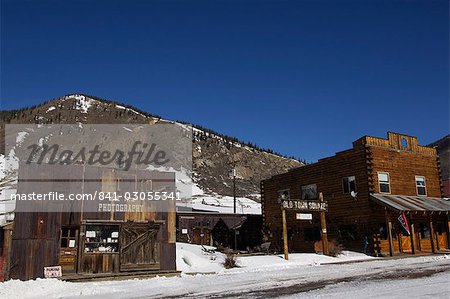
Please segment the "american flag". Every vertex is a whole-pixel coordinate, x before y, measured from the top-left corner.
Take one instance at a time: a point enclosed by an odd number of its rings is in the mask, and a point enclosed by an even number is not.
[[[398,219],[402,227],[408,236],[410,236],[410,231],[408,222],[406,217],[403,211],[399,216]]]

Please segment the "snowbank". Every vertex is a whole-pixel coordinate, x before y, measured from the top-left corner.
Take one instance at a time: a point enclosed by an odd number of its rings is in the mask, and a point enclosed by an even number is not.
[[[289,260],[285,260],[282,255],[239,256],[237,258],[237,263],[239,267],[233,269],[225,270],[223,266],[225,255],[219,252],[211,253],[205,253],[200,245],[195,245],[184,243],[177,243],[177,270],[186,273],[209,273],[213,272],[217,273],[225,271],[240,272],[249,272],[260,271],[265,269],[286,268],[302,266],[317,266],[323,264],[346,262],[376,259],[376,258],[359,253],[346,251],[341,255],[337,257],[326,256],[313,253],[295,253],[289,255]],[[205,246],[208,249],[213,249],[213,247]]]
[[[224,269],[222,264],[225,258],[224,254],[218,252],[212,253],[208,253],[203,250],[201,246],[184,243],[177,243],[177,260],[176,258],[177,266],[177,270],[186,273],[191,273],[195,272],[200,273],[205,273],[218,272]],[[204,248],[210,249],[214,249],[214,247],[206,246]]]

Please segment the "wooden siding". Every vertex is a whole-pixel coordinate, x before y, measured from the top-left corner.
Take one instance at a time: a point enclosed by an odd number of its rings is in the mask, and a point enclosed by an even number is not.
[[[43,276],[43,267],[63,264],[63,275],[78,269],[76,273],[108,273],[131,270],[136,268],[144,269],[176,270],[175,253],[175,237],[176,233],[175,220],[175,203],[170,201],[167,207],[168,211],[158,211],[152,206],[150,201],[143,202],[149,209],[145,212],[140,213],[132,212],[92,212],[98,209],[91,204],[98,205],[99,201],[85,201],[81,204],[72,203],[72,212],[61,212],[63,209],[52,212],[44,212],[43,202],[34,202],[29,212],[16,212],[12,239],[11,262],[10,273],[12,278],[27,280]],[[52,191],[68,194],[88,193],[92,194],[96,191],[120,192],[117,188],[117,179],[124,179],[121,192],[128,191],[150,191],[140,189],[139,181],[144,180],[155,181],[152,186],[153,190],[174,191],[175,177],[173,173],[159,173],[147,171],[132,171],[126,172],[100,167],[89,167],[77,166],[69,168],[52,164],[50,170],[44,165],[31,165],[21,165],[19,176],[18,193],[25,194],[34,192],[43,194]],[[157,224],[159,230],[131,249],[137,254],[123,253],[122,261],[119,253],[84,253],[84,246],[85,225],[102,224],[133,227],[133,222],[137,228],[144,223]],[[78,251],[69,253],[61,249],[61,228],[64,226],[74,227],[81,232],[76,238]],[[157,261],[151,260],[141,249],[150,244],[157,249]],[[36,173],[40,173],[39,178],[49,180],[38,184],[27,184],[26,178],[36,179]],[[60,183],[54,178],[74,178],[73,182]],[[17,205],[30,204],[19,201]],[[78,259],[74,263],[71,259]],[[121,260],[124,266],[120,266]]]
[[[375,193],[380,193],[378,177],[377,172],[388,172],[390,177],[391,194],[402,195],[408,195],[417,196],[415,176],[424,176],[426,181],[427,196],[434,197],[441,197],[441,182],[439,178],[439,170],[435,155],[427,155],[406,151],[400,151],[389,148],[376,147],[370,146],[370,150],[372,159],[373,167],[371,174],[373,174]]]
[[[334,156],[322,159],[316,163],[294,169],[261,182],[263,221],[266,232],[275,249],[281,249],[281,210],[278,201],[278,190],[290,189],[290,199],[301,199],[301,185],[317,184],[317,192],[322,192],[329,205],[327,216],[328,235],[329,239],[339,239],[347,249],[361,250],[364,237],[368,236],[370,243],[370,250],[386,253],[389,249],[387,238],[380,235],[380,231],[387,226],[389,220],[396,231],[393,246],[394,252],[401,251],[403,241],[405,247],[408,242],[403,239],[397,219],[399,212],[388,210],[384,207],[373,202],[370,198],[371,193],[380,192],[377,172],[389,172],[391,179],[390,185],[392,194],[405,195],[417,195],[415,176],[426,176],[427,196],[434,197],[441,197],[442,185],[440,179],[439,166],[435,149],[418,145],[417,137],[388,132],[388,139],[365,136],[355,141],[352,148],[338,153]],[[289,246],[293,251],[313,251],[313,242],[305,240],[306,231],[312,228],[320,227],[319,215],[313,213],[313,221],[303,221],[295,219],[296,211],[287,211]],[[349,194],[343,194],[342,179],[348,176],[356,176],[357,199],[353,199]],[[342,227],[356,227],[357,231],[353,239],[346,239],[342,234]],[[440,215],[431,215],[433,221],[440,221]],[[428,241],[424,240],[421,245],[427,251]],[[406,146],[402,145],[402,139],[406,140]],[[420,223],[426,221],[420,218]],[[448,231],[443,232],[448,235]]]
[[[392,132],[388,132],[388,138],[386,139],[377,137],[367,136],[362,137],[354,142],[353,143],[353,147],[362,146],[371,146],[378,147],[389,148],[397,150],[401,150],[432,156],[436,156],[436,150],[432,148],[424,146],[419,146],[417,137],[410,136],[402,134]],[[407,144],[405,148],[402,145],[402,139],[406,140]]]
[[[269,229],[272,236],[273,246],[281,248],[281,210],[278,201],[278,190],[289,189],[291,199],[301,199],[301,186],[312,184],[317,184],[317,192],[323,192],[324,198],[329,203],[329,210],[327,214],[327,221],[330,239],[339,238],[337,228],[341,225],[349,225],[358,224],[366,228],[371,212],[371,205],[369,198],[366,153],[365,148],[357,148],[339,153],[335,156],[321,160],[317,163],[298,168],[284,174],[276,176],[262,182],[263,186],[262,204],[264,225]],[[313,221],[295,220],[296,211],[286,211],[291,247],[297,250],[306,251],[312,251],[314,247],[314,241],[305,241],[305,230],[320,227],[319,214],[313,212]],[[355,176],[358,195],[356,200],[349,194],[343,194],[343,177]],[[354,240],[352,246],[361,248],[362,240],[366,232],[360,232],[359,240]]]

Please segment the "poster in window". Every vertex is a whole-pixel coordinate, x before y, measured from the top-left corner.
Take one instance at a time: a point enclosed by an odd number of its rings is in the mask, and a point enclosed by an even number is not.
[[[312,184],[308,185],[302,186],[302,200],[306,200],[317,199],[317,185],[315,184]]]

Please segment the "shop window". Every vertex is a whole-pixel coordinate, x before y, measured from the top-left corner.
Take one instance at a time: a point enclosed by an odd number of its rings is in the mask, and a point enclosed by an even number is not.
[[[429,226],[423,223],[420,223],[420,231],[421,239],[430,239],[430,233]]]
[[[387,227],[386,224],[380,224],[378,232],[380,236],[381,239],[386,240],[388,239]]]
[[[76,228],[62,227],[61,232],[61,248],[75,248],[76,246],[76,236],[77,230]]]
[[[348,177],[344,177],[343,180],[343,192],[344,194],[348,194],[352,192],[352,191],[354,192],[358,191],[356,189],[356,181],[355,176],[350,176]]]
[[[85,242],[85,252],[89,253],[92,252],[94,253],[99,252],[111,253],[118,252],[119,244],[119,227],[115,225],[86,225]]]
[[[380,193],[390,193],[390,177],[389,173],[385,172],[379,172],[378,175],[379,187]]]
[[[426,188],[426,184],[425,177],[423,176],[416,176],[415,179],[416,183],[417,195],[422,196],[426,196],[427,194]]]
[[[383,223],[379,225],[379,229],[378,231],[380,238],[384,240],[388,240],[389,235],[388,234],[388,228],[386,224]],[[392,225],[391,233],[392,239],[395,240],[397,239],[397,232],[394,225],[393,227]]]
[[[142,179],[140,180],[139,181],[140,187],[140,191],[152,191],[153,186],[152,185],[152,180],[146,179]]]
[[[312,227],[314,228],[305,228],[304,233],[304,237],[305,241],[311,242],[315,242],[321,240],[320,228],[316,227]]]
[[[404,137],[402,137],[401,140],[401,145],[402,149],[407,149],[408,145],[408,142],[406,138]]]
[[[278,193],[278,203],[280,203],[285,200],[289,200],[290,198],[290,191],[289,189],[285,189],[283,190],[279,190]]]
[[[343,226],[339,226],[339,232],[341,237],[343,241],[355,241],[357,238],[357,226],[355,225],[341,225]]]
[[[302,200],[308,200],[317,199],[317,185],[315,184],[309,184],[311,185],[306,185],[301,187],[302,193]]]

